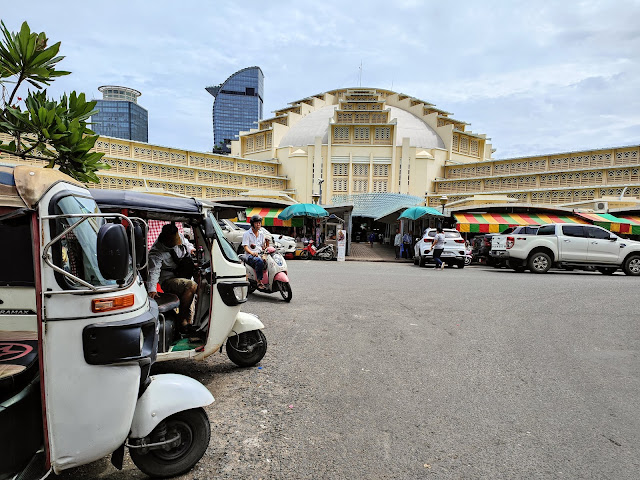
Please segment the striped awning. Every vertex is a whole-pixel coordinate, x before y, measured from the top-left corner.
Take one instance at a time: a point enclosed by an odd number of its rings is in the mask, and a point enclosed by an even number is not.
[[[527,225],[539,225],[551,223],[573,223],[584,224],[588,222],[576,216],[561,216],[550,214],[535,214],[513,213],[506,214],[492,213],[479,214],[465,213],[455,213],[454,216],[457,222],[456,229],[461,232],[484,233],[498,233],[504,230],[510,226]]]
[[[285,208],[272,208],[274,209],[266,208],[247,208],[246,211],[247,221],[254,215],[259,214],[263,219],[263,226],[272,226],[295,227],[301,227],[304,223],[304,217],[294,217],[289,220],[282,220],[277,217]]]
[[[640,217],[628,216],[623,216],[617,217],[611,214],[599,213],[577,213],[582,217],[588,220],[592,223],[607,229],[614,233],[618,233],[640,235]]]

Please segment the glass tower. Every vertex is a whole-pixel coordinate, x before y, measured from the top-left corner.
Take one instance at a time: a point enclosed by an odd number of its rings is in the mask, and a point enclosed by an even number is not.
[[[230,153],[230,141],[237,139],[240,131],[247,131],[253,128],[257,128],[257,122],[262,118],[264,77],[262,70],[257,65],[240,70],[229,77],[225,82],[218,86],[206,87],[207,91],[215,98],[212,115],[213,119],[214,151]]]
[[[96,109],[100,111],[90,119],[93,125],[89,126],[96,134],[118,138],[143,142],[148,142],[148,111],[137,104],[137,99],[142,93],[130,88],[118,86],[101,86],[98,90],[103,93],[103,100],[97,100]]]

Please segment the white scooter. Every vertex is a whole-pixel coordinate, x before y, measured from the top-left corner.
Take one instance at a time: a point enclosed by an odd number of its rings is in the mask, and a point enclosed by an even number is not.
[[[122,214],[102,214],[88,191],[78,182],[55,170],[18,165],[0,180],[4,194],[1,200],[0,236],[10,240],[13,248],[0,249],[1,278],[0,297],[0,478],[40,478],[98,460],[111,453],[114,466],[122,468],[125,447],[129,448],[132,460],[145,473],[154,477],[170,477],[184,473],[195,465],[207,449],[210,437],[210,423],[203,407],[214,401],[210,392],[196,380],[179,375],[149,375],[150,367],[156,358],[158,341],[158,310],[154,302],[149,301],[143,284],[137,275],[136,236],[130,219]],[[105,223],[107,218],[120,223]],[[5,186],[8,179],[13,191]]]
[[[264,287],[258,288],[256,272],[253,267],[246,263],[244,254],[241,257],[245,263],[249,285],[249,294],[256,290],[263,293],[274,293],[279,291],[285,301],[290,302],[292,298],[292,292],[289,279],[287,273],[287,265],[283,256],[277,252],[274,247],[269,246],[262,255],[264,266],[262,282]]]

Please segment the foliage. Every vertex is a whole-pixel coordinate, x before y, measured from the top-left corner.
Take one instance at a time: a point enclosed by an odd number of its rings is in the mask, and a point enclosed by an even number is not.
[[[2,101],[0,113],[0,132],[13,137],[10,142],[0,143],[0,152],[7,152],[24,159],[35,158],[48,161],[47,167],[52,168],[57,165],[61,171],[83,182],[99,182],[96,171],[110,166],[101,162],[102,153],[90,152],[98,138],[88,127],[88,119],[96,113],[94,100],[87,102],[84,93],[71,92],[68,97],[65,93],[58,102],[48,98],[44,86],[48,86],[56,78],[71,72],[56,70],[56,66],[65,57],[57,55],[60,47],[60,42],[48,47],[45,33],[33,33],[25,21],[19,33],[9,32],[4,23],[0,21],[2,37],[0,41],[0,85],[2,89]],[[17,96],[20,86],[25,82],[31,84],[37,91],[29,90],[24,102],[24,109],[20,104],[23,100]],[[10,95],[6,85],[15,83]]]

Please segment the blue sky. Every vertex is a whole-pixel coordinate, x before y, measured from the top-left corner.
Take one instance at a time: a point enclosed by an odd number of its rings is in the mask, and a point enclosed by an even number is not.
[[[91,98],[102,98],[96,87],[107,84],[123,85],[142,91],[139,103],[149,111],[149,143],[208,152],[213,144],[211,113],[213,98],[203,88],[220,83],[237,70],[258,64],[265,74],[264,117],[295,100],[337,88],[359,86],[359,68],[362,61],[362,86],[386,88],[425,100],[453,114],[453,118],[470,123],[472,132],[488,134],[496,151],[494,159],[625,145],[640,144],[640,27],[640,1],[492,1],[456,3],[412,0],[347,2],[265,1],[224,2],[113,0],[105,3],[31,0],[28,7],[14,1],[3,7],[0,16],[10,30],[17,30],[25,19],[35,31],[45,31],[52,41],[61,41],[62,69],[74,72],[58,80],[48,90],[55,98],[65,91],[83,91]]]

